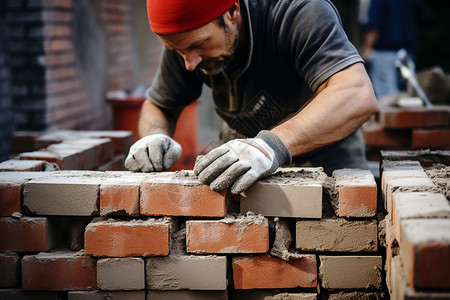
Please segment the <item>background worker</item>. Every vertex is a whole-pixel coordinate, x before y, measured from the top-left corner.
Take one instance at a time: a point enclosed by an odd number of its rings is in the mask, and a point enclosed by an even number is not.
[[[369,67],[368,73],[373,85],[375,95],[379,99],[396,95],[402,90],[402,80],[399,72],[395,66],[395,61],[398,59],[397,54],[400,49],[405,49],[413,61],[416,43],[416,28],[419,21],[424,17],[427,10],[427,6],[423,0],[371,0],[368,13],[367,29],[364,42],[362,54]]]
[[[125,165],[129,170],[146,172],[168,170],[181,154],[181,146],[171,138],[180,111],[199,97],[204,83],[211,87],[217,112],[228,125],[228,130],[222,134],[224,144],[197,159],[194,170],[201,181],[218,191],[229,187],[234,194],[242,192],[258,179],[272,173],[280,166],[288,164],[322,166],[329,175],[334,169],[346,167],[366,168],[364,144],[359,128],[377,108],[377,103],[362,60],[354,46],[347,39],[335,7],[327,0],[298,0],[284,1],[262,0],[241,1],[219,0],[147,0],[147,6],[150,25],[165,47],[159,69],[142,107],[138,130],[142,138],[131,147]]]

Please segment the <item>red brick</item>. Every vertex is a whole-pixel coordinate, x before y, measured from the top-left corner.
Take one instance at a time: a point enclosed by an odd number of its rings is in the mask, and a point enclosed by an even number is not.
[[[411,131],[407,129],[408,130],[399,130],[397,129],[393,130],[383,128],[381,124],[374,122],[363,124],[363,132],[365,144],[368,146],[377,147],[396,147],[409,146],[411,143]]]
[[[186,245],[188,253],[204,254],[225,253],[266,253],[269,249],[269,236],[268,223],[267,218],[262,217],[253,220],[249,218],[240,218],[232,220],[218,220],[208,221],[204,220],[198,221],[186,221]]]
[[[109,171],[127,171],[127,170],[124,165],[125,159],[126,159],[126,155],[124,154],[117,154],[119,155],[115,155],[112,160],[102,165],[97,168],[98,171],[104,171],[102,172]]]
[[[139,187],[140,181],[136,180],[134,183],[130,182],[126,182],[120,178],[118,178],[117,182],[112,182],[111,178],[107,183],[102,184],[100,187],[100,215],[104,216],[111,215],[122,215],[139,216]]]
[[[400,252],[400,256],[404,266],[406,275],[409,284],[416,289],[450,289],[450,250],[450,219],[411,219],[402,221]]]
[[[69,141],[57,144],[50,145],[47,149],[49,151],[56,154],[63,153],[75,153],[77,157],[78,164],[77,169],[82,170],[92,170],[97,166],[96,155],[95,147],[91,145],[85,143],[84,140],[79,140],[75,141]]]
[[[414,129],[412,135],[412,148],[425,148],[446,149],[450,149],[450,129],[440,129],[430,130]]]
[[[20,256],[16,253],[0,253],[0,288],[10,288],[18,286],[20,271]]]
[[[233,257],[233,275],[234,285],[236,289],[265,289],[294,288],[299,287],[312,288],[317,286],[317,262],[316,255],[306,255],[298,260],[291,260],[287,262],[275,257],[269,256],[241,257]]]
[[[0,172],[0,216],[11,216],[12,213],[17,212],[22,212],[21,205],[23,184],[29,180],[35,178],[44,177],[50,175],[54,173],[48,172],[17,172]]]
[[[11,216],[15,212],[22,213],[21,204],[21,192],[23,187],[23,183],[0,183],[0,216]]]
[[[62,168],[63,162],[62,158],[55,154],[48,151],[35,151],[31,152],[27,152],[21,153],[18,157],[19,159],[24,160],[43,160],[48,162],[55,163],[60,167],[58,168]]]
[[[431,108],[422,107],[418,108],[400,108],[383,106],[385,107],[380,107],[379,113],[379,118],[381,125],[385,128],[399,128],[422,127],[443,126],[447,127],[449,125],[450,115],[450,108],[447,106],[434,106]]]
[[[12,137],[11,138],[11,150],[13,153],[17,153],[33,151],[37,150],[36,140],[43,133],[37,132],[14,132]]]
[[[45,290],[49,291],[66,290],[92,290],[96,288],[96,281],[97,277],[96,268],[96,263],[95,259],[81,254],[72,252],[56,252],[54,253],[41,253],[34,255],[24,256],[22,260],[22,288],[25,290]]]
[[[47,251],[50,247],[50,240],[47,233],[48,231],[48,222],[47,218],[41,218],[23,217],[19,219],[10,217],[2,217],[0,220],[0,252],[10,251],[23,252]]]
[[[224,217],[226,213],[228,201],[228,197],[226,191],[220,192],[214,192],[206,185],[201,184],[199,180],[188,175],[188,177],[177,177],[177,175],[172,173],[162,173],[161,176],[157,176],[144,182],[141,186],[140,211],[141,215],[152,216],[183,216],[206,217]]]
[[[367,170],[349,169],[341,169],[333,172],[333,176],[336,180],[336,188],[338,192],[338,208],[337,215],[341,217],[367,217],[374,216],[377,211],[377,188],[375,180],[371,172]]]
[[[8,171],[25,172],[29,172],[42,171],[46,162],[41,160],[20,160],[12,159],[0,163],[0,171]]]
[[[120,131],[116,130],[114,131],[86,131],[86,136],[89,136],[91,138],[109,138],[112,142],[114,151],[117,153],[127,154],[132,144],[133,140],[133,135],[132,131]]]
[[[88,255],[93,255],[102,257],[107,256],[111,257],[156,256],[168,255],[169,251],[169,231],[170,225],[168,221],[151,219],[143,221],[141,220],[125,221],[119,221],[113,220],[92,222],[86,226],[85,237],[85,253]]]

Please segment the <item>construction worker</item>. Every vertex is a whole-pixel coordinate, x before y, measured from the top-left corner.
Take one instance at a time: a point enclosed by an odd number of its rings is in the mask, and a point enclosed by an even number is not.
[[[377,102],[360,56],[345,34],[337,10],[329,0],[315,0],[147,0],[148,16],[152,30],[164,45],[160,67],[143,105],[139,122],[139,132],[142,137],[130,149],[125,165],[129,170],[146,172],[168,170],[181,154],[181,146],[171,138],[180,111],[199,97],[204,83],[211,87],[216,110],[229,127],[222,134],[224,144],[197,158],[194,169],[200,180],[216,191],[228,188],[235,194],[243,192],[257,180],[274,172],[282,165],[322,166],[328,174],[338,168],[367,168],[362,134],[358,129],[377,109]]]

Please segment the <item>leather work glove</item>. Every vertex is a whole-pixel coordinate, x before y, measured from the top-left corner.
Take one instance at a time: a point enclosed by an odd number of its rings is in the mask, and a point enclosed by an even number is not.
[[[269,131],[263,130],[254,138],[232,140],[213,150],[203,156],[198,157],[194,167],[194,172],[204,184],[209,184],[212,190],[217,191],[230,187],[233,194],[238,194],[244,191],[260,178],[273,173],[277,168],[285,163],[290,163],[292,159],[290,152],[278,136]]]
[[[182,151],[182,147],[168,135],[160,133],[156,133],[142,138],[133,144],[125,161],[125,167],[130,171],[137,172],[135,171],[148,172],[168,170],[180,156]]]

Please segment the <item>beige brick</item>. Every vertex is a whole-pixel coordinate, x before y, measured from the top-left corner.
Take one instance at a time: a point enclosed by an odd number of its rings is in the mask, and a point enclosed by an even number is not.
[[[344,219],[322,219],[320,220],[298,220],[296,223],[296,248],[303,251],[319,251],[342,252],[373,252],[377,251],[378,237],[378,230],[376,220],[366,221],[348,221]]]
[[[382,264],[382,256],[319,256],[320,262],[319,275],[322,281],[322,287],[332,289],[366,289],[373,288],[380,289],[382,285],[382,278],[381,271],[383,267]]]
[[[382,300],[386,299],[386,296],[384,292],[358,292],[354,291],[356,292],[338,292],[329,294],[328,299],[326,300]]]
[[[170,256],[168,257],[158,257],[146,259],[146,269],[147,287],[152,290],[178,290],[182,289],[195,290],[226,290],[227,286],[227,258],[224,256]]]
[[[228,300],[228,291],[198,291],[190,290],[168,291],[157,291],[147,290],[147,299],[168,300],[213,300],[211,299],[218,300]]]
[[[42,178],[38,178],[31,180],[25,184],[23,195],[23,205],[35,214],[42,215],[58,215],[81,216],[89,216],[98,215],[99,209],[98,204],[99,187],[102,179],[95,177],[94,173],[85,173],[69,172],[55,172],[54,176]],[[76,174],[84,174],[87,176],[79,176]]]
[[[418,168],[410,169],[389,169],[385,170],[382,174],[381,183],[381,189],[384,195],[385,194],[387,193],[387,185],[390,181],[405,178],[426,178],[428,177],[422,167]]]
[[[289,169],[278,172],[253,184],[245,193],[245,196],[241,197],[240,206],[241,213],[244,214],[249,211],[267,216],[291,217],[296,218],[322,218],[322,192],[324,183],[326,178],[326,174],[316,168],[289,168]]]
[[[450,266],[450,219],[413,219],[411,220],[403,220],[401,224],[401,235],[400,254],[405,270],[405,275],[410,285],[415,288],[434,289],[450,289],[450,268],[443,266]]]
[[[97,260],[97,285],[99,289],[109,291],[116,290],[141,290],[145,289],[145,268],[143,258],[133,257],[128,258],[103,258]]]
[[[443,218],[450,218],[450,204],[446,197],[442,194],[426,192],[395,192],[393,195],[393,201],[392,222],[394,229],[395,238],[401,243],[401,224],[402,220],[411,219]]]
[[[394,179],[386,181],[386,191],[384,195],[385,201],[385,207],[388,212],[392,214],[392,201],[393,193],[397,191],[424,191],[436,189],[436,187],[429,177],[425,174],[426,177],[409,177],[397,179]]]
[[[68,300],[146,300],[145,291],[101,291],[98,290],[94,291],[68,291]]]

